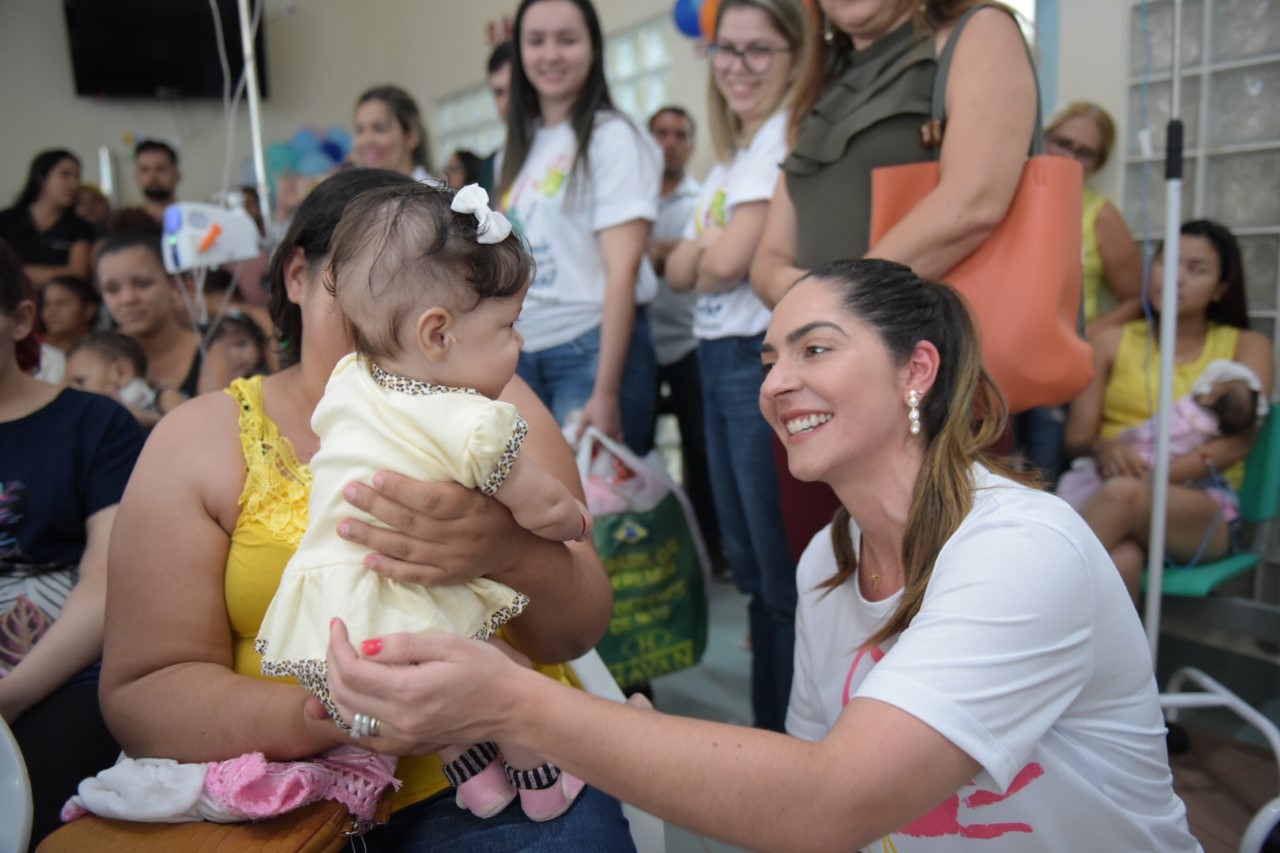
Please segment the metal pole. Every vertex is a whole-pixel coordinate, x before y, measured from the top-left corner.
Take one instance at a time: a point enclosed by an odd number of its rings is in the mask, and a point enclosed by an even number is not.
[[[1182,156],[1183,126],[1179,119],[1181,83],[1181,0],[1174,0],[1171,66],[1172,82],[1170,121],[1167,128],[1165,173],[1166,185],[1162,291],[1159,332],[1160,368],[1157,403],[1157,432],[1152,489],[1153,497],[1148,549],[1147,588],[1145,606],[1145,624],[1154,669],[1157,659],[1160,624],[1168,498],[1170,423],[1177,330],[1177,300],[1182,184]]]
[[[271,222],[274,204],[268,190],[261,126],[259,89],[256,68],[256,57],[254,51],[254,35],[248,0],[238,0],[239,17],[246,81],[251,134],[251,143],[258,194],[264,221]],[[266,0],[256,0],[262,4]]]

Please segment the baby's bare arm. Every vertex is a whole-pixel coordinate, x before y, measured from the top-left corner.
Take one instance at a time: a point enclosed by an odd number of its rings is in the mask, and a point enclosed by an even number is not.
[[[544,538],[556,541],[585,540],[591,532],[591,516],[583,504],[576,500],[565,485],[547,472],[535,461],[521,454],[517,458],[506,478],[494,496],[509,509],[520,526]]]

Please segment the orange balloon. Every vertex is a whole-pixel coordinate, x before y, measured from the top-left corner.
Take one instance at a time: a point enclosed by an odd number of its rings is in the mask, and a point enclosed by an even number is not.
[[[714,39],[719,0],[704,0],[703,4],[699,12],[699,22],[703,40],[709,43]]]

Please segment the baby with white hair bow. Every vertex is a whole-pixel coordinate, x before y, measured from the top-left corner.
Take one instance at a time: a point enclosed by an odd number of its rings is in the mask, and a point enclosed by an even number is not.
[[[327,280],[355,350],[337,363],[311,421],[321,446],[310,461],[313,476],[307,529],[262,622],[256,642],[265,675],[295,677],[324,703],[336,722],[347,728],[329,695],[325,660],[331,619],[342,618],[355,644],[394,633],[439,630],[487,640],[529,603],[524,594],[486,578],[452,586],[426,587],[385,578],[363,566],[367,549],[338,537],[338,524],[350,516],[375,525],[376,520],[345,502],[342,492],[351,481],[368,482],[378,470],[392,470],[423,481],[452,480],[502,501],[521,527],[556,541],[587,540],[593,532],[590,514],[562,483],[520,453],[527,426],[514,407],[496,399],[513,376],[523,340],[514,327],[532,277],[533,260],[505,217],[489,209],[486,191],[472,184],[457,192],[438,185],[400,184],[362,193],[348,205],[334,233]],[[458,803],[482,818],[499,813],[519,794],[524,811],[536,821],[561,815],[581,790],[582,783],[528,752],[489,743],[450,747],[440,752],[446,777],[458,787]],[[378,722],[357,713],[352,736],[377,735]]]

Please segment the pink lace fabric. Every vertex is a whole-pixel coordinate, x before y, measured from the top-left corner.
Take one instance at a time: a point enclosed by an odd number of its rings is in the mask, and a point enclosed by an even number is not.
[[[337,801],[346,806],[354,818],[360,821],[372,821],[380,795],[390,785],[398,790],[402,783],[393,776],[397,759],[351,746],[341,746],[312,760],[291,762],[270,762],[260,753],[252,753],[227,761],[210,764],[205,780],[205,789],[212,799],[228,811],[248,819],[260,819],[280,815],[322,799]]]

